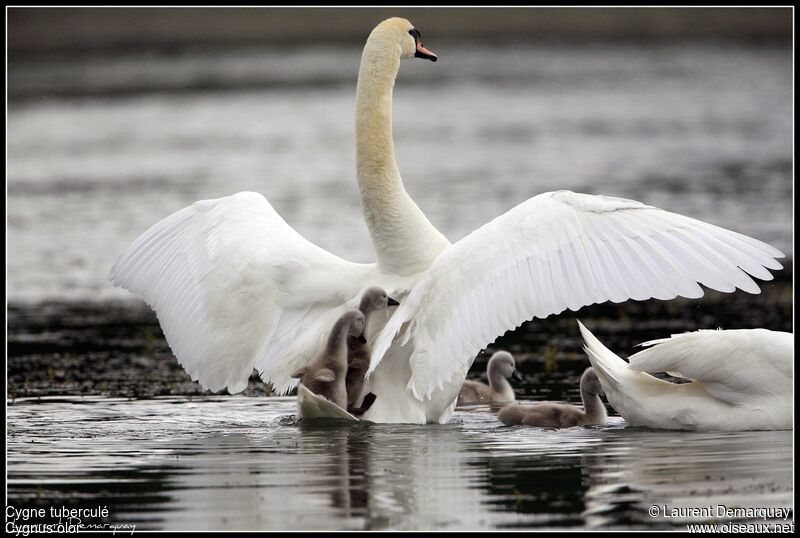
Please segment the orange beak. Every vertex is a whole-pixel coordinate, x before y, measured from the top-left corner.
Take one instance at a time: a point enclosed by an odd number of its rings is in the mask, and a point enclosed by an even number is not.
[[[415,57],[420,58],[427,59],[431,61],[436,62],[438,58],[436,54],[433,53],[424,47],[421,42],[417,41]]]

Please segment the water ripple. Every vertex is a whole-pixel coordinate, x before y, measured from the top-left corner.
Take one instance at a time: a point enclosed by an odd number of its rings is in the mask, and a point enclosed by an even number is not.
[[[792,506],[792,432],[745,432],[723,433],[668,432],[626,427],[622,419],[612,416],[607,426],[556,430],[502,426],[486,406],[456,412],[450,425],[437,426],[313,423],[295,420],[295,398],[205,397],[134,400],[92,397],[19,399],[9,405],[8,465],[9,505],[20,506],[109,504],[114,522],[136,522],[138,529],[449,529],[571,527],[610,528],[677,528],[704,518],[653,519],[646,511],[651,506]]]

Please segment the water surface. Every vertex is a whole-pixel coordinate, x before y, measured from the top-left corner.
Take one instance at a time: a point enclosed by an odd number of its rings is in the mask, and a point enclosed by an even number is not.
[[[8,504],[15,506],[108,506],[112,523],[136,525],[136,529],[466,529],[513,528],[676,528],[709,518],[667,519],[648,515],[650,506],[687,507],[792,507],[792,432],[690,433],[626,428],[621,418],[612,416],[608,426],[557,430],[503,426],[485,406],[456,412],[448,426],[349,424],[334,421],[312,424],[295,420],[295,398],[201,397],[142,400],[67,397],[17,400],[9,407]]]

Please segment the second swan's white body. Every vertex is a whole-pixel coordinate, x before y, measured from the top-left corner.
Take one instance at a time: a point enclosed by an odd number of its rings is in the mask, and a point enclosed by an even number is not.
[[[792,334],[761,329],[739,330],[705,330],[675,335],[670,338],[644,343],[648,348],[630,357],[629,364],[609,350],[581,324],[587,354],[600,380],[609,403],[630,425],[666,429],[713,431],[767,430],[791,429],[793,408],[792,368],[794,359]],[[675,384],[654,377],[648,373],[666,372],[692,381],[689,383]]]

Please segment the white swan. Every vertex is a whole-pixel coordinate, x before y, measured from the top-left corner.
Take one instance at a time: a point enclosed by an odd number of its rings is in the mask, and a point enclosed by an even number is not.
[[[631,425],[667,429],[694,430],[775,430],[792,428],[793,398],[793,334],[763,329],[739,330],[703,330],[675,335],[669,338],[646,342],[641,346],[652,346],[631,356],[628,364],[604,346],[591,332],[578,322],[585,344],[584,348],[600,380],[609,403]],[[665,372],[694,382],[677,384],[656,378],[647,373]]]
[[[260,194],[244,192],[218,199],[196,202],[155,224],[122,253],[110,274],[111,281],[142,296],[155,309],[169,345],[186,371],[206,389],[243,391],[254,368],[282,394],[296,385],[290,375],[311,360],[325,344],[322,337],[344,311],[356,308],[359,290],[371,285],[382,287],[402,303],[384,329],[384,319],[370,324],[370,332],[382,330],[375,340],[366,390],[379,396],[362,418],[378,422],[447,422],[474,355],[501,334],[529,319],[600,302],[702,296],[698,282],[717,290],[759,292],[759,288],[746,273],[767,281],[773,277],[765,268],[780,269],[778,250],[748,237],[633,201],[561,191],[541,194],[521,204],[452,245],[431,224],[404,190],[394,156],[391,115],[392,90],[402,57],[436,58],[419,42],[419,34],[406,19],[391,18],[376,26],[366,42],[359,70],[356,111],[357,178],[363,211],[376,252],[377,264],[350,263],[310,243],[289,226]]]

